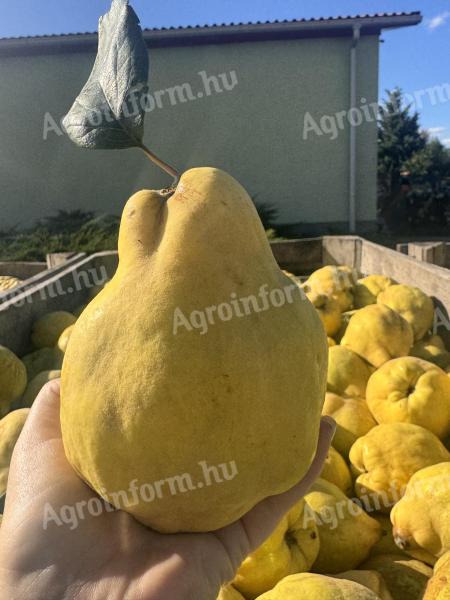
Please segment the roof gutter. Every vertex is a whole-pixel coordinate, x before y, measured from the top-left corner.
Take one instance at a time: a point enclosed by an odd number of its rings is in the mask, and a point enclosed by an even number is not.
[[[308,37],[325,37],[350,36],[355,26],[359,26],[361,35],[378,35],[382,30],[417,25],[422,19],[420,12],[403,15],[395,15],[321,19],[302,21],[246,24],[238,24],[143,30],[144,37],[149,47],[187,46],[196,45],[307,38]],[[97,33],[87,33],[20,38],[0,39],[0,56],[85,52],[96,51],[98,40]]]
[[[356,172],[357,168],[356,161],[356,125],[350,124],[350,150],[349,183],[349,231],[352,235],[356,230]],[[357,98],[357,48],[361,33],[361,29],[359,25],[353,25],[353,36],[350,53],[350,110],[356,108]]]

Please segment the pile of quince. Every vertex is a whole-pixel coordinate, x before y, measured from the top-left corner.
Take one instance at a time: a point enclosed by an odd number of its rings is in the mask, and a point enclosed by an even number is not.
[[[323,412],[337,420],[337,431],[324,470],[305,498],[292,508],[265,542],[243,562],[232,582],[221,590],[218,600],[332,600],[339,598],[366,600],[443,600],[450,597],[450,391],[450,355],[441,338],[433,333],[434,302],[418,288],[402,285],[380,274],[358,279],[354,270],[345,266],[327,266],[315,272],[303,283],[296,281],[316,308],[328,336],[329,348],[327,391]],[[33,351],[20,359],[5,347],[0,347],[0,409],[3,417],[0,421],[0,494],[4,494],[12,451],[35,398],[45,381],[59,376],[64,353],[80,309],[73,314],[62,311],[46,314],[33,324],[31,340]]]
[[[289,512],[262,546],[243,562],[233,582],[221,591],[220,600],[331,600],[336,598],[392,600],[443,600],[450,597],[450,410],[450,356],[440,336],[433,334],[434,302],[418,288],[400,284],[382,274],[359,278],[354,270],[346,266],[326,266],[313,273],[305,282],[297,282],[318,312],[328,336],[329,352],[327,391],[323,412],[337,420],[337,430],[327,462],[321,476],[304,499]]]

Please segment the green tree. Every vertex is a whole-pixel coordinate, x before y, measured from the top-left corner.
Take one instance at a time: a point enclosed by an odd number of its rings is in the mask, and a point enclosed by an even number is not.
[[[430,222],[442,226],[446,226],[447,215],[450,211],[450,150],[443,145],[438,139],[427,140],[425,147],[412,156],[410,160],[405,163],[405,167],[410,174],[411,190],[408,195],[408,200],[411,207],[411,222],[416,223]]]
[[[402,173],[405,167],[405,163],[417,152],[423,149],[426,144],[426,137],[420,132],[419,113],[411,111],[411,105],[405,105],[401,89],[397,88],[391,91],[387,91],[387,98],[379,110],[378,143],[378,174],[380,207],[382,212],[398,201],[401,189]]]

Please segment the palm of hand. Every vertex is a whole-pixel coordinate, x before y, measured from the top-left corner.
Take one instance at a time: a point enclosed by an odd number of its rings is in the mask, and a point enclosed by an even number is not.
[[[104,511],[97,517],[84,513],[72,530],[68,524],[58,525],[50,519],[44,528],[46,507],[50,507],[59,515],[62,507],[81,506],[95,496],[93,492],[79,479],[65,458],[59,423],[59,383],[53,382],[44,390],[36,401],[14,453],[8,484],[8,493],[4,520],[0,532],[0,597],[7,598],[46,600],[88,599],[93,600],[215,600],[221,584],[232,579],[242,560],[268,536],[284,513],[303,495],[320,472],[329,447],[333,428],[326,420],[322,424],[318,453],[307,477],[290,492],[262,502],[235,524],[214,533],[162,535],[146,528],[122,511]]]

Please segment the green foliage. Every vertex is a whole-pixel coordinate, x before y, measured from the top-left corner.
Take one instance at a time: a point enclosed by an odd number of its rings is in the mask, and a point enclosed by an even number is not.
[[[411,190],[408,194],[408,203],[410,208],[409,220],[414,225],[418,225],[424,222],[429,222],[445,226],[450,212],[450,152],[438,139],[432,139],[422,150],[418,152],[405,164],[405,168],[410,172]]]
[[[411,106],[405,106],[401,89],[396,88],[388,93],[388,97],[381,108],[378,131],[379,152],[378,169],[379,197],[379,206],[382,217],[390,228],[398,231],[402,229],[417,225],[423,230],[431,225],[445,228],[450,214],[450,151],[436,139],[431,139],[420,130],[419,115],[411,112]]]
[[[39,222],[39,225],[44,229],[50,233],[69,233],[77,231],[82,226],[93,219],[96,212],[77,209],[72,211],[58,210],[57,214],[46,218]]]
[[[412,158],[414,154],[424,148],[426,140],[420,129],[418,113],[411,114],[411,105],[404,106],[402,90],[398,88],[387,92],[388,96],[384,104],[380,108],[380,114],[378,132],[378,172],[380,191],[383,197],[388,197],[398,192],[401,184],[401,172],[406,161]]]
[[[117,249],[118,232],[120,219],[115,216],[108,215],[92,218],[92,214],[79,211],[66,212],[60,210],[58,215],[43,220],[35,227],[27,231],[18,233],[14,231],[0,232],[0,260],[9,261],[44,261],[47,253],[66,252],[85,252],[89,254],[101,251]]]

